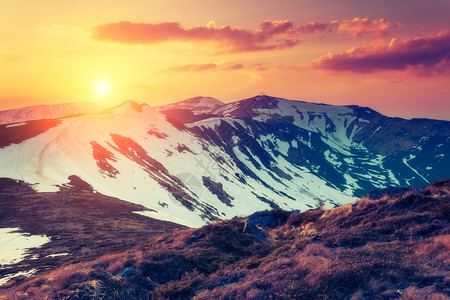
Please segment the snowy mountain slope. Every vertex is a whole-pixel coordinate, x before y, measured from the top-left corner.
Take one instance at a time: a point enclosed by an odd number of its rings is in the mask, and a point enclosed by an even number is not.
[[[212,112],[226,104],[216,99],[211,97],[194,97],[185,100],[161,106],[154,108],[158,111],[164,114],[169,115],[174,119],[181,119],[185,122],[191,122],[201,120],[205,118],[209,118]]]
[[[280,184],[275,182],[273,187],[265,182],[270,179],[270,174],[263,173],[255,175],[249,170],[241,170],[243,163],[223,151],[220,147],[202,139],[187,130],[181,130],[167,121],[166,117],[148,106],[127,102],[120,106],[100,114],[61,119],[46,127],[37,135],[24,140],[10,142],[0,150],[0,176],[23,180],[32,183],[37,183],[36,188],[40,191],[58,191],[58,186],[67,183],[69,175],[76,175],[93,186],[99,192],[137,203],[156,210],[157,213],[147,213],[155,218],[171,220],[191,226],[196,226],[218,218],[230,217],[272,207],[294,208],[304,210],[313,205],[312,195],[305,196],[297,183]],[[324,193],[330,196],[336,191],[322,180],[318,179],[306,172],[311,182],[322,187]],[[23,125],[25,132],[28,126],[24,124],[20,126],[9,127],[5,125],[0,125],[0,136],[8,136],[8,131],[17,130]],[[345,201],[350,201],[354,197],[342,194],[341,198]]]
[[[205,113],[209,113],[226,104],[219,100],[211,97],[204,97],[198,96],[200,97],[195,97],[176,102],[154,108],[158,111],[173,109],[183,109],[188,110],[195,114]]]
[[[304,210],[314,207],[318,199],[327,200],[327,207],[349,202],[373,189],[407,184],[418,185],[441,178],[450,177],[449,170],[442,166],[449,165],[450,141],[450,122],[430,120],[408,120],[388,118],[370,109],[353,106],[335,106],[288,100],[264,96],[259,96],[228,104],[222,104],[211,98],[194,98],[171,105],[155,108],[129,101],[100,113],[60,119],[31,121],[10,125],[0,125],[0,177],[8,177],[34,183],[39,191],[54,191],[68,182],[68,176],[76,175],[102,193],[146,206],[156,211],[144,213],[155,218],[172,221],[190,226],[197,226],[216,219],[250,214],[255,211],[278,207]]]
[[[388,118],[384,117],[375,119],[355,135],[354,140],[360,143],[370,151],[379,153],[385,157],[385,166],[390,169],[399,180],[401,185],[423,186],[427,182],[431,182],[438,178],[447,178],[450,176],[449,172],[450,160],[450,122],[426,119],[418,119],[406,120],[398,118]]]
[[[94,113],[102,111],[104,108],[100,106],[93,103],[85,102],[83,103],[70,103],[47,105],[39,105],[7,110],[3,111],[0,111],[0,124],[4,124],[17,123],[25,121],[44,119],[51,119],[69,116],[79,114],[83,114]]]
[[[292,167],[304,168],[336,189],[352,195],[363,196],[370,190],[392,185],[397,186],[407,185],[422,186],[432,181],[450,176],[450,172],[446,166],[450,165],[450,122],[445,121],[418,119],[408,120],[386,117],[368,108],[353,106],[334,106],[281,99],[265,96],[259,96],[225,105],[213,112],[212,118],[187,124],[193,131],[223,147],[227,153],[242,153],[243,157],[251,162],[252,167],[261,170],[271,170],[274,175],[272,179],[283,183],[302,174]]]

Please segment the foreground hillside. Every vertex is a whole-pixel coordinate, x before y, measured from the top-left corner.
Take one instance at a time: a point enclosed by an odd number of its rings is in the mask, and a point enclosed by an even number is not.
[[[60,187],[60,192],[50,193],[36,193],[31,186],[20,181],[0,177],[0,230],[7,228],[14,229],[16,235],[10,235],[0,236],[0,284],[9,278],[21,274],[37,273],[58,267],[83,261],[95,259],[107,253],[122,252],[141,243],[143,238],[160,235],[184,227],[173,223],[158,220],[141,215],[149,210],[141,206],[93,192],[90,186],[75,177],[71,177],[70,184]],[[18,248],[29,248],[22,243],[25,238],[45,237],[42,246],[35,245],[22,255],[14,255],[14,250]],[[14,259],[10,262],[6,259],[11,253]]]
[[[173,233],[150,239],[144,244],[123,253],[104,256],[92,261],[72,265],[39,275],[29,280],[10,282],[1,293],[0,299],[183,299],[187,298],[204,299],[376,299],[449,299],[450,292],[450,180],[436,182],[418,191],[389,190],[387,195],[378,194],[378,199],[364,198],[354,203],[329,210],[319,209],[298,213],[290,213],[280,210],[258,212],[246,218],[237,218],[208,225],[198,229],[188,229],[178,230]]]

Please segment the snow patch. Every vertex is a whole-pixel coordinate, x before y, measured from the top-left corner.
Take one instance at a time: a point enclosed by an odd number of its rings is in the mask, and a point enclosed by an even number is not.
[[[34,274],[37,270],[35,269],[30,269],[32,270],[22,271],[12,274],[8,275],[2,278],[0,278],[0,286],[12,279],[16,277],[22,276],[26,276],[26,277]]]
[[[44,244],[50,242],[50,238],[45,236],[37,235],[28,235],[18,232],[14,232],[20,230],[20,228],[0,228],[0,240],[3,242],[0,242],[0,265],[8,265],[17,263],[23,260],[29,248],[34,248],[39,247]]]
[[[405,158],[402,159],[402,160],[404,164],[408,167],[415,173],[420,177],[427,183],[429,184],[430,182],[424,177],[415,169],[408,164],[409,160]],[[410,155],[410,157],[412,156],[414,155]],[[408,183],[409,185],[409,180]]]
[[[10,124],[6,125],[6,128],[9,128],[22,126],[27,124],[27,122],[22,122],[18,123]]]

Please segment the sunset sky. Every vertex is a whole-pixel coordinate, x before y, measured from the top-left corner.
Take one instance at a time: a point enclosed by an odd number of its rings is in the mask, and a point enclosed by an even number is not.
[[[341,105],[352,104],[370,107],[388,116],[439,118],[450,120],[450,0],[414,0],[270,0],[227,1],[179,0],[152,1],[148,0],[81,0],[77,1],[35,0],[0,0],[0,110],[30,105],[91,101],[108,107],[130,99],[155,106],[196,96],[209,96],[228,102],[250,97],[263,92],[271,96]]]

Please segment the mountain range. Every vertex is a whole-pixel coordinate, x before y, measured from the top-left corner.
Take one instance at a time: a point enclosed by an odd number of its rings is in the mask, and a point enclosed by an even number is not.
[[[405,186],[420,187],[436,180],[450,177],[450,122],[438,120],[390,118],[366,107],[351,106],[337,106],[284,99],[262,95],[226,104],[214,98],[198,97],[158,107],[128,101],[106,110],[91,108],[81,111],[75,107],[61,105],[59,109],[51,112],[39,106],[11,112],[0,112],[0,177],[16,179],[29,183],[39,192],[57,192],[74,180],[99,193],[139,204],[149,209],[138,213],[158,219],[194,227],[213,221],[251,213],[266,209],[305,210],[324,205],[329,208],[349,203],[375,189]]]
[[[51,119],[61,117],[73,116],[78,115],[89,113],[99,112],[105,109],[100,106],[93,103],[87,102],[81,103],[69,103],[46,105],[37,105],[8,110],[0,111],[0,124],[18,123],[18,122],[35,120],[44,119]]]

